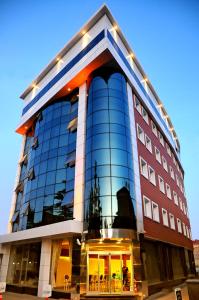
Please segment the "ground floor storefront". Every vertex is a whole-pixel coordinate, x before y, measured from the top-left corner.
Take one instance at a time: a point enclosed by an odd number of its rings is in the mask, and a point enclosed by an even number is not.
[[[193,276],[194,270],[192,263],[192,252],[186,249],[163,243],[145,239],[135,240],[127,238],[116,238],[94,239],[83,240],[81,234],[74,235],[64,235],[56,237],[37,239],[25,242],[21,241],[6,244],[2,246],[1,262],[1,281],[6,281],[8,291],[31,294],[41,296],[45,286],[49,284],[52,286],[53,296],[59,298],[61,297],[70,298],[73,293],[90,296],[135,296],[144,297],[144,295],[152,294],[159,291],[163,288],[181,283],[191,276]]]
[[[49,239],[44,239],[32,242],[22,243],[24,242],[13,243],[5,246],[8,256],[6,282],[8,291],[16,291],[41,296],[43,288],[47,284],[51,284],[54,295],[63,293],[68,294],[76,292],[87,295],[133,295],[141,293],[140,260],[140,250],[138,242],[127,239],[98,239],[81,242],[81,236],[76,235],[68,237]]]

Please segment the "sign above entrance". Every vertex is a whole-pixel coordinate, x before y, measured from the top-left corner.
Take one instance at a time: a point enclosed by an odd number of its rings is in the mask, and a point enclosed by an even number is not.
[[[0,282],[0,293],[4,293],[6,289],[6,282]]]
[[[42,295],[43,298],[51,297],[52,295],[52,286],[48,284],[49,285],[45,285],[43,288]]]

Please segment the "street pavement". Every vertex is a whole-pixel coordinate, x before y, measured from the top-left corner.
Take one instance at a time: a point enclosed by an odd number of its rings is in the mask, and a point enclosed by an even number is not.
[[[2,299],[5,300],[43,300],[46,298],[41,298],[34,296],[24,294],[20,294],[7,292],[3,294],[2,295]],[[49,300],[55,300],[54,298],[50,298]]]

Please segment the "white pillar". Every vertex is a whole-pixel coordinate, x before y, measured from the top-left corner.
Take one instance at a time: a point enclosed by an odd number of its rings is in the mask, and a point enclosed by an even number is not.
[[[3,254],[1,266],[0,271],[0,282],[6,282],[7,275],[9,262],[10,250],[10,245],[1,245],[0,249],[0,253]]]
[[[134,113],[134,101],[131,87],[127,82],[127,88],[128,102],[129,110],[130,126],[131,138],[133,159],[134,177],[135,187],[136,207],[137,228],[137,232],[139,233],[143,233],[144,231],[143,218],[142,201],[141,192],[140,179],[139,162],[137,144],[136,127]]]
[[[38,297],[41,297],[42,295],[43,287],[44,289],[45,285],[49,284],[50,276],[51,258],[51,253],[52,243],[51,239],[44,239],[43,238],[41,247],[40,264],[39,274],[38,293]]]
[[[14,213],[16,204],[17,195],[15,191],[16,188],[19,182],[20,175],[21,171],[21,168],[20,163],[18,163],[16,175],[15,181],[14,188],[12,195],[12,198],[10,211],[8,225],[8,230],[7,228],[8,233],[11,233],[12,231],[12,222],[11,224],[12,217]],[[23,138],[21,149],[19,157],[19,162],[20,162],[23,156],[24,152],[25,145],[26,141],[26,135],[24,135]]]
[[[74,204],[74,210],[73,215],[76,220],[83,221],[84,201],[84,181],[85,149],[86,127],[86,115],[87,93],[87,87],[86,82],[80,86],[79,88],[79,92],[78,115],[77,135],[76,146],[76,158],[75,173],[75,177]]]

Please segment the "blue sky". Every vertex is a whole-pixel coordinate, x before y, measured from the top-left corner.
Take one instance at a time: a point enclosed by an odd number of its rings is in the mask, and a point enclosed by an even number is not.
[[[193,238],[199,238],[198,218],[199,214],[198,178],[199,162],[199,101],[198,97],[199,79],[199,1],[187,0],[144,0],[140,1],[132,0],[109,0],[105,2],[109,7],[120,26],[124,34],[165,106],[172,120],[181,143],[181,157],[185,172],[185,184],[189,207]],[[25,0],[0,0],[0,93],[1,97],[0,120],[0,134],[1,138],[0,157],[1,178],[0,183],[0,233],[5,233],[6,229],[20,148],[22,137],[14,132],[19,120],[24,103],[18,97],[37,75],[66,43],[95,12],[104,2],[99,0],[76,0],[72,1],[60,0],[53,1]]]

